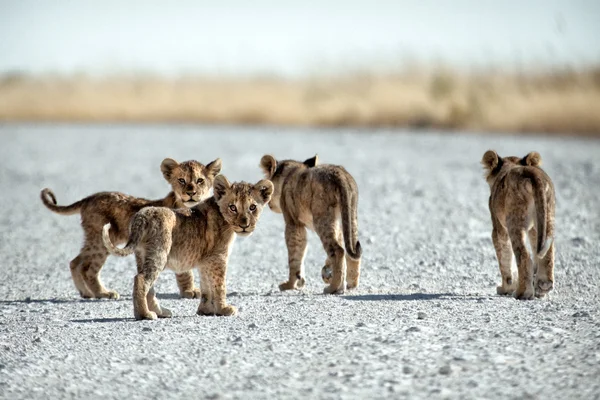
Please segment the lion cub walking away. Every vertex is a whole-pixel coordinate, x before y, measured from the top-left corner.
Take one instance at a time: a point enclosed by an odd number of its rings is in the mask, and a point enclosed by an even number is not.
[[[554,240],[555,218],[555,196],[553,183],[547,174],[540,168],[541,156],[536,152],[531,152],[522,158],[514,157],[499,157],[495,151],[489,150],[483,156],[482,163],[486,171],[486,179],[491,189],[489,204],[493,226],[492,239],[496,252],[503,283],[497,288],[498,294],[515,294],[516,299],[531,299],[535,296],[542,297],[553,288],[554,276]],[[518,272],[518,283],[515,290],[511,268],[513,251],[517,262]],[[529,255],[525,244],[528,236],[533,254],[533,262]]]
[[[156,298],[153,286],[160,272],[166,267],[178,273],[184,273],[198,267],[201,277],[201,301],[197,313],[201,315],[232,315],[236,313],[236,308],[226,304],[226,270],[235,235],[248,236],[253,232],[261,214],[263,206],[270,200],[273,189],[272,183],[264,179],[253,185],[243,182],[230,184],[223,175],[218,175],[214,182],[214,196],[194,207],[188,213],[161,207],[147,207],[137,213],[132,220],[130,237],[124,249],[115,248],[109,235],[109,223],[103,229],[103,240],[106,247],[113,255],[126,256],[135,251],[138,273],[134,280],[133,300],[134,304],[134,315],[136,319],[155,319],[159,317],[171,317],[171,312],[165,308],[161,308]]]
[[[324,289],[324,293],[344,293],[346,280],[348,289],[356,288],[359,284],[361,251],[358,235],[357,214],[358,190],[355,180],[343,167],[334,165],[318,165],[317,155],[303,162],[288,160],[278,161],[270,155],[264,155],[261,160],[260,165],[266,175],[273,183],[275,188],[269,206],[274,212],[282,213],[285,221],[285,238],[288,250],[289,280],[279,285],[281,291],[304,287],[305,282],[303,262],[307,246],[306,227],[317,233],[327,254],[326,263],[322,270],[323,280],[330,285]]]
[[[73,281],[82,298],[106,298],[117,299],[120,295],[115,291],[106,289],[100,279],[100,273],[109,253],[102,244],[102,229],[105,224],[111,223],[110,237],[113,243],[124,243],[129,235],[129,224],[134,214],[145,206],[162,206],[172,208],[192,207],[207,198],[214,179],[221,169],[221,160],[217,159],[205,166],[197,161],[192,160],[179,163],[167,157],[161,164],[161,170],[165,179],[171,184],[172,190],[165,198],[153,201],[134,197],[116,192],[103,192],[94,194],[67,206],[58,206],[53,192],[49,189],[42,190],[41,199],[45,206],[56,213],[64,215],[80,214],[82,227],[84,231],[84,243],[78,256],[71,261],[70,266]],[[199,297],[199,290],[194,287],[193,272],[185,272],[176,275],[181,296],[185,298]]]

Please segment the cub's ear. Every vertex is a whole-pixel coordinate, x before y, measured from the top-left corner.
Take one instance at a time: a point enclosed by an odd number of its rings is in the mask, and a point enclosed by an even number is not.
[[[271,181],[264,179],[254,185],[253,189],[257,191],[258,192],[263,203],[264,204],[268,203],[270,201],[272,193],[273,193],[274,187]]]
[[[541,155],[537,152],[530,152],[521,160],[521,164],[525,166],[541,166],[542,162],[542,160]]]
[[[498,155],[495,151],[491,150],[488,150],[483,156],[481,162],[481,163],[484,167],[490,171],[494,170],[498,165],[500,163],[500,159]]]
[[[222,167],[222,163],[220,158],[218,158],[206,165],[207,174],[213,178],[217,176],[220,172]]]
[[[264,155],[261,160],[260,162],[260,166],[265,174],[267,178],[271,178],[275,172],[277,167],[277,161],[273,156],[269,155]]]
[[[315,155],[315,156],[304,161],[303,164],[304,164],[310,168],[315,166],[318,165],[318,155]]]
[[[224,196],[226,192],[230,189],[231,185],[230,183],[224,175],[218,175],[215,179],[213,185],[213,190],[215,199],[218,201]]]
[[[172,175],[172,171],[179,165],[179,163],[173,159],[169,158],[166,158],[162,161],[161,166],[161,170],[165,179],[169,181]]]

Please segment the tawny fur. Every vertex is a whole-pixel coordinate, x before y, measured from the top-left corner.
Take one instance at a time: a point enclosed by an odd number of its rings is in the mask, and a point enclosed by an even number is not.
[[[346,288],[350,289],[358,287],[359,283],[361,256],[362,251],[358,238],[357,206],[358,198],[358,189],[355,180],[343,167],[335,165],[318,165],[317,155],[303,162],[288,160],[277,161],[273,156],[266,155],[261,158],[260,165],[266,176],[274,185],[274,192],[269,205],[274,212],[282,213],[285,221],[285,238],[288,251],[289,280],[279,285],[280,290],[289,290],[304,287],[305,277],[303,264],[307,245],[306,228],[313,230],[318,234],[327,255],[326,263],[322,270],[322,279],[329,285],[324,289],[324,293],[343,293]]]
[[[218,175],[214,183],[214,196],[185,212],[161,207],[147,207],[138,212],[132,220],[129,240],[123,249],[119,249],[114,246],[109,235],[110,224],[104,227],[103,238],[105,246],[112,254],[124,256],[135,252],[138,273],[134,280],[133,300],[134,306],[134,315],[136,319],[155,319],[159,317],[170,317],[172,312],[160,306],[156,298],[153,286],[160,272],[166,268],[182,274],[198,267],[201,277],[201,302],[198,308],[197,315],[232,315],[236,313],[236,307],[226,304],[226,270],[235,235],[248,236],[254,231],[264,205],[270,200],[273,189],[272,182],[263,179],[254,185],[243,182],[230,184],[224,176]]]
[[[129,235],[129,224],[134,214],[145,206],[162,206],[172,208],[192,207],[207,198],[215,177],[221,171],[221,160],[217,159],[206,166],[194,160],[179,163],[167,157],[161,164],[161,170],[165,179],[171,184],[172,190],[165,198],[157,200],[148,200],[131,196],[116,192],[103,192],[94,194],[67,206],[59,206],[51,189],[42,189],[41,199],[45,206],[54,212],[64,215],[80,214],[82,227],[84,232],[84,243],[80,254],[70,262],[70,267],[73,281],[81,296],[85,298],[107,298],[116,299],[120,296],[116,291],[105,288],[100,278],[100,273],[108,254],[102,242],[102,229],[105,224],[111,223],[110,237],[114,244],[124,243]],[[193,273],[185,272],[176,276],[181,296],[187,298],[200,297],[200,290],[194,287]]]
[[[482,163],[486,171],[486,178],[491,190],[489,205],[493,227],[492,238],[498,259],[502,282],[497,289],[497,294],[513,294],[518,299],[530,299],[544,296],[554,287],[554,255],[555,205],[555,195],[553,183],[549,177],[541,168],[541,156],[536,152],[531,152],[522,158],[514,157],[499,157],[495,151],[489,150],[483,156]],[[515,288],[511,265],[513,252],[517,263],[518,281]],[[533,258],[529,254],[526,244],[528,238],[533,252]]]

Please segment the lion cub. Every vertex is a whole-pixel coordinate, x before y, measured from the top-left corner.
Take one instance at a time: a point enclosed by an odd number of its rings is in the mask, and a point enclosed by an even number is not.
[[[274,212],[282,213],[285,221],[285,238],[288,250],[289,280],[279,285],[281,291],[304,287],[305,282],[303,263],[307,246],[306,227],[317,232],[327,254],[326,264],[322,270],[323,280],[330,285],[324,289],[324,293],[344,293],[346,279],[348,289],[356,288],[359,284],[361,249],[358,237],[357,213],[358,189],[355,180],[343,167],[334,165],[318,165],[317,155],[303,162],[289,160],[277,161],[272,155],[264,155],[261,160],[260,165],[266,175],[273,183],[275,188],[269,206]]]
[[[108,254],[102,242],[102,227],[109,222],[112,227],[110,233],[113,243],[124,243],[129,235],[129,226],[131,219],[136,212],[147,206],[163,206],[171,208],[192,207],[207,198],[214,179],[221,169],[221,160],[217,159],[205,166],[194,160],[179,163],[167,157],[161,164],[161,170],[165,179],[171,184],[172,190],[165,198],[153,201],[134,197],[116,192],[102,192],[94,194],[67,206],[58,206],[53,192],[49,189],[42,189],[41,199],[45,206],[56,213],[64,215],[80,214],[82,227],[84,231],[84,244],[78,256],[71,261],[70,266],[73,281],[82,298],[106,298],[117,299],[120,295],[115,291],[106,289],[100,279],[100,273]],[[192,298],[199,296],[199,290],[194,287],[193,272],[185,272],[176,275],[181,297]]]
[[[489,150],[484,155],[481,162],[486,170],[486,179],[491,189],[489,204],[493,226],[492,239],[496,252],[503,283],[497,288],[498,294],[514,294],[517,299],[531,299],[535,296],[542,297],[553,288],[554,274],[555,193],[553,183],[549,177],[540,167],[542,159],[539,153],[531,152],[522,158],[514,157],[499,157],[495,151]],[[518,272],[518,283],[515,289],[511,268],[513,251],[517,262]],[[526,247],[527,236],[533,253],[533,263]]]
[[[103,232],[103,241],[109,252],[119,256],[127,256],[135,251],[138,273],[134,280],[133,300],[134,304],[134,315],[136,319],[155,319],[159,317],[170,317],[171,313],[167,308],[161,308],[155,296],[153,285],[161,271],[166,267],[178,273],[185,273],[198,266],[201,277],[201,302],[196,314],[203,315],[232,315],[236,313],[236,308],[226,304],[226,270],[235,235],[248,236],[253,232],[261,214],[263,206],[270,200],[274,185],[267,180],[262,180],[254,185],[243,182],[231,184],[222,174],[214,179],[214,196],[194,207],[188,213],[161,207],[147,207],[138,212],[132,220],[130,236],[126,246],[122,249],[115,247],[109,236],[110,223],[105,226]]]

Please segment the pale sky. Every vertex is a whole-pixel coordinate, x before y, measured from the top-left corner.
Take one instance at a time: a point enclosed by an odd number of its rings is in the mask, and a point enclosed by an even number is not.
[[[151,0],[131,1],[0,0],[0,73],[13,72],[44,73],[50,72],[104,74],[146,72],[169,75],[182,73],[203,74],[273,74],[294,76],[350,68],[393,69],[410,61],[432,62],[438,60],[459,66],[578,65],[585,63],[600,63],[600,0],[501,0],[341,1],[307,2],[299,0],[287,1],[236,1],[214,2],[189,0],[172,2]]]

